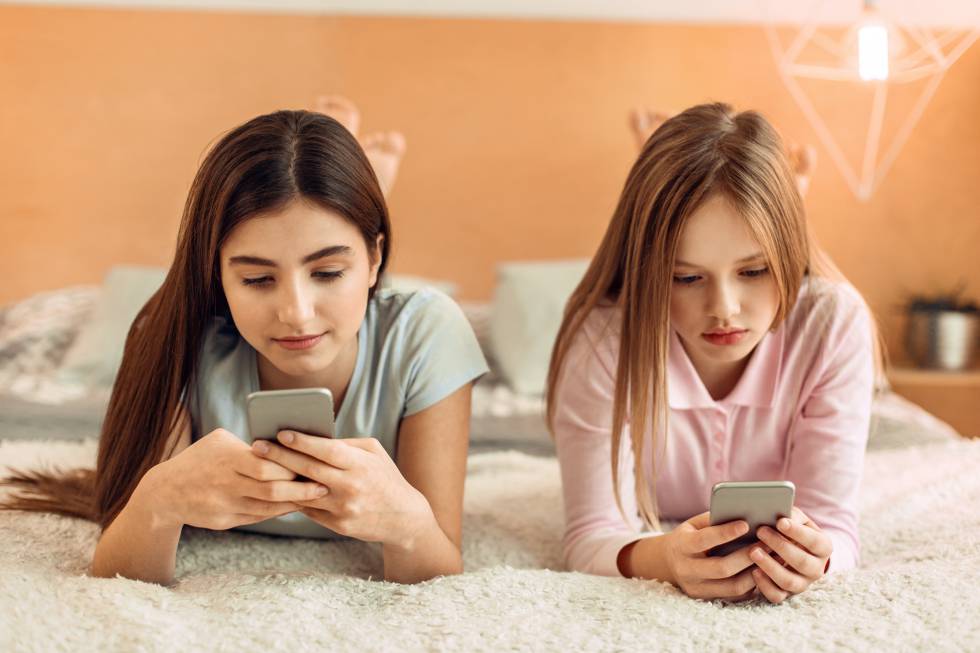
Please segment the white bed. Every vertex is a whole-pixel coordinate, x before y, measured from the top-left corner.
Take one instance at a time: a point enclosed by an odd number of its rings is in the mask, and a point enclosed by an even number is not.
[[[0,512],[0,651],[57,650],[504,650],[893,650],[978,651],[980,642],[980,441],[963,440],[936,419],[892,395],[876,405],[877,426],[869,442],[862,506],[863,566],[830,576],[780,607],[757,601],[736,605],[690,600],[669,585],[563,572],[560,557],[562,521],[558,470],[542,423],[540,398],[515,393],[490,376],[476,390],[464,520],[466,574],[407,587],[370,580],[381,572],[377,546],[354,542],[317,542],[187,529],[178,551],[177,582],[171,589],[124,579],[93,579],[84,575],[99,533],[95,524],[52,515]],[[107,388],[65,381],[63,360],[99,295],[98,288],[79,288],[39,296],[0,311],[0,475],[8,467],[33,468],[40,465],[92,466]],[[477,329],[483,308],[467,307]]]
[[[762,601],[734,605],[691,600],[669,585],[562,572],[560,559],[561,511],[556,459],[511,452],[488,452],[470,457],[464,520],[466,574],[407,587],[369,579],[381,570],[375,545],[279,539],[258,535],[187,530],[179,548],[176,586],[167,588],[120,578],[95,580],[84,575],[99,533],[94,524],[52,515],[0,513],[0,651],[209,650],[425,650],[914,651],[980,651],[980,510],[980,442],[964,440],[869,452],[862,503],[863,567],[827,576],[803,594],[775,607]],[[29,468],[42,462],[81,465],[94,461],[95,442],[0,442],[0,461]]]

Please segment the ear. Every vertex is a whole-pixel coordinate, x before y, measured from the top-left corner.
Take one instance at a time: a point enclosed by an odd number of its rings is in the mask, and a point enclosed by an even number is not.
[[[384,241],[384,234],[379,234],[376,239],[373,249],[369,253],[369,258],[371,261],[371,265],[369,273],[369,287],[373,288],[377,284],[379,271],[383,261],[382,252],[382,248]]]

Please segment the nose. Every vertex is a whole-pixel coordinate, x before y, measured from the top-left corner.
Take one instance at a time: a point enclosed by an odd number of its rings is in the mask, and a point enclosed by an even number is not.
[[[711,317],[721,322],[726,323],[733,317],[739,314],[740,310],[740,300],[737,289],[730,284],[723,282],[714,283],[710,290],[707,311]]]
[[[295,279],[290,282],[285,282],[280,285],[280,295],[278,299],[277,316],[280,322],[292,328],[300,330],[305,325],[315,316],[314,294],[301,279]]]

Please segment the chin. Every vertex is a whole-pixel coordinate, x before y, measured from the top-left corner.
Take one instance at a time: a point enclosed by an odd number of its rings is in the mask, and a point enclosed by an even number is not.
[[[715,347],[708,343],[704,343],[702,350],[707,352],[707,355],[711,358],[723,362],[735,362],[743,359],[751,354],[759,343],[754,340],[752,342],[744,343],[738,343],[738,345],[725,347]]]
[[[284,374],[291,376],[300,376],[320,371],[329,366],[335,358],[336,352],[331,352],[329,356],[321,352],[299,352],[275,352],[274,355],[265,354],[269,361]]]

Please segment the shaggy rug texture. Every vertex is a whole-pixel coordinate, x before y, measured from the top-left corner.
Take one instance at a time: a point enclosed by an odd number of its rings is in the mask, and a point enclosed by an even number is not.
[[[175,584],[168,588],[122,578],[98,579],[85,575],[99,534],[95,524],[54,515],[0,512],[0,651],[213,651],[481,650],[856,651],[980,651],[980,441],[963,440],[868,452],[862,504],[862,567],[829,575],[803,593],[776,607],[762,599],[739,604],[693,600],[664,583],[590,576],[562,571],[560,552],[562,514],[557,460],[512,452],[481,453],[470,458],[465,503],[465,573],[410,586],[379,582],[380,548],[357,542],[320,542],[186,528],[178,552]],[[44,464],[92,466],[96,442],[82,442],[0,442],[0,474],[9,466],[31,468]]]

